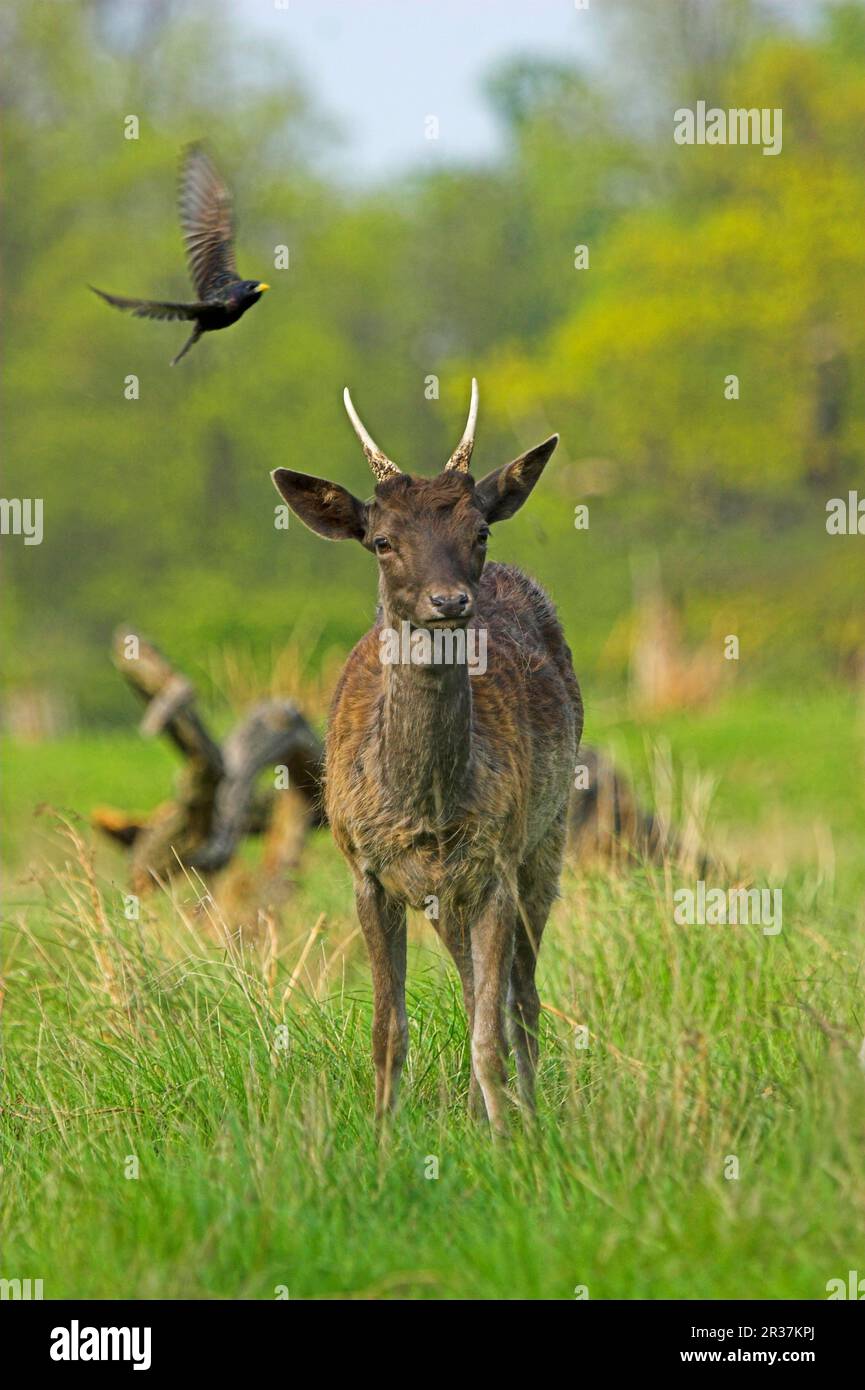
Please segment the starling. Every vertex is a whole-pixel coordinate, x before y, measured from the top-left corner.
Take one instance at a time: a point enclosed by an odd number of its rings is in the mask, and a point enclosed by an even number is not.
[[[175,366],[204,333],[232,326],[270,287],[264,282],[239,279],[235,263],[233,218],[230,194],[204,150],[193,144],[186,152],[181,169],[179,200],[180,218],[190,272],[197,298],[193,302],[153,301],[112,295],[91,286],[95,293],[111,305],[136,317],[171,321],[188,320],[194,324],[192,334],[170,364]]]

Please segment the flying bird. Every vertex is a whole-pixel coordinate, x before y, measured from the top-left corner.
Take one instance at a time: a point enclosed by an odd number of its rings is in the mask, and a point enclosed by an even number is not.
[[[234,244],[234,223],[230,193],[203,148],[194,144],[187,149],[181,167],[179,198],[180,219],[190,273],[197,298],[190,302],[154,301],[113,295],[90,285],[92,290],[109,304],[136,317],[170,321],[186,320],[194,323],[191,335],[170,364],[175,366],[204,333],[226,328],[234,324],[270,287],[261,281],[240,279],[236,270]]]

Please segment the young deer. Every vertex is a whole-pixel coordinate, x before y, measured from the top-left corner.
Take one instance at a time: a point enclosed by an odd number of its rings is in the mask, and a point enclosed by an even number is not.
[[[376,623],[349,655],[334,697],[327,737],[325,799],[331,831],[354,876],[357,911],[371,961],[374,998],[373,1047],[378,1121],[394,1106],[407,1047],[406,977],[406,907],[427,910],[458,968],[469,1023],[472,1066],[470,1105],[499,1133],[505,1129],[506,1015],[516,1057],[518,1092],[525,1111],[533,1111],[540,1002],[534,980],[541,935],[558,889],[570,788],[582,726],[582,704],[568,649],[551,601],[535,583],[510,565],[485,564],[490,526],[511,517],[526,501],[559,439],[552,437],[476,483],[469,473],[477,413],[477,385],[475,381],[465,434],[441,474],[430,480],[404,473],[378,448],[359,419],[346,389],[345,406],[377,481],[372,501],[361,502],[340,485],[279,467],[271,476],[284,499],[306,526],[327,539],[355,539],[378,558],[380,603]],[[464,659],[467,639],[486,638],[488,666],[472,675]],[[411,660],[394,659],[394,633],[407,637]]]

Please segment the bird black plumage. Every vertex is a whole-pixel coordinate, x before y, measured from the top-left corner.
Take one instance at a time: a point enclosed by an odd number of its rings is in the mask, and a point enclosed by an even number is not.
[[[192,334],[170,364],[175,366],[204,333],[225,328],[236,322],[270,286],[262,282],[242,279],[237,274],[234,247],[234,221],[230,193],[203,148],[194,144],[187,149],[181,167],[179,198],[180,219],[191,278],[198,298],[191,302],[156,301],[116,296],[91,286],[94,292],[111,305],[136,317],[160,320],[186,320],[194,322]]]

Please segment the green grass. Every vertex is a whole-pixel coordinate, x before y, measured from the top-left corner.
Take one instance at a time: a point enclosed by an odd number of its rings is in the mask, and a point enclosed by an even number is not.
[[[458,988],[428,923],[414,921],[409,975],[411,1049],[399,1115],[386,1146],[378,1146],[371,1126],[370,989],[345,871],[326,833],[314,838],[295,894],[271,933],[259,922],[228,923],[186,883],[144,902],[138,923],[122,915],[122,857],[100,850],[93,880],[74,843],[24,814],[39,796],[87,810],[92,799],[147,804],[166,795],[166,758],[132,738],[14,751],[15,786],[6,807],[19,857],[6,887],[0,1275],[44,1279],[46,1297],[272,1298],[283,1284],[293,1297],[568,1299],[583,1285],[592,1298],[825,1297],[826,1281],[862,1266],[861,1230],[865,1211],[865,1080],[855,1058],[863,1024],[861,910],[856,838],[862,827],[861,731],[846,695],[814,702],[804,739],[798,707],[769,709],[764,724],[738,702],[662,727],[677,752],[710,770],[738,769],[718,790],[713,827],[721,838],[752,842],[755,879],[784,888],[784,930],[773,938],[752,927],[675,926],[671,899],[678,873],[569,871],[542,954],[543,1029],[539,1127],[497,1147],[464,1116],[469,1058]],[[793,830],[821,819],[838,828],[834,874],[815,862]],[[791,828],[789,863],[761,880],[760,847],[781,816]],[[630,752],[639,775],[643,736],[609,710],[602,732]],[[321,911],[328,915],[292,991],[286,989]],[[826,752],[825,781],[814,775],[814,749]],[[589,1047],[579,1047],[574,1023],[589,1028]],[[47,850],[48,863],[34,876],[31,861]],[[125,1177],[131,1155],[139,1177]]]

